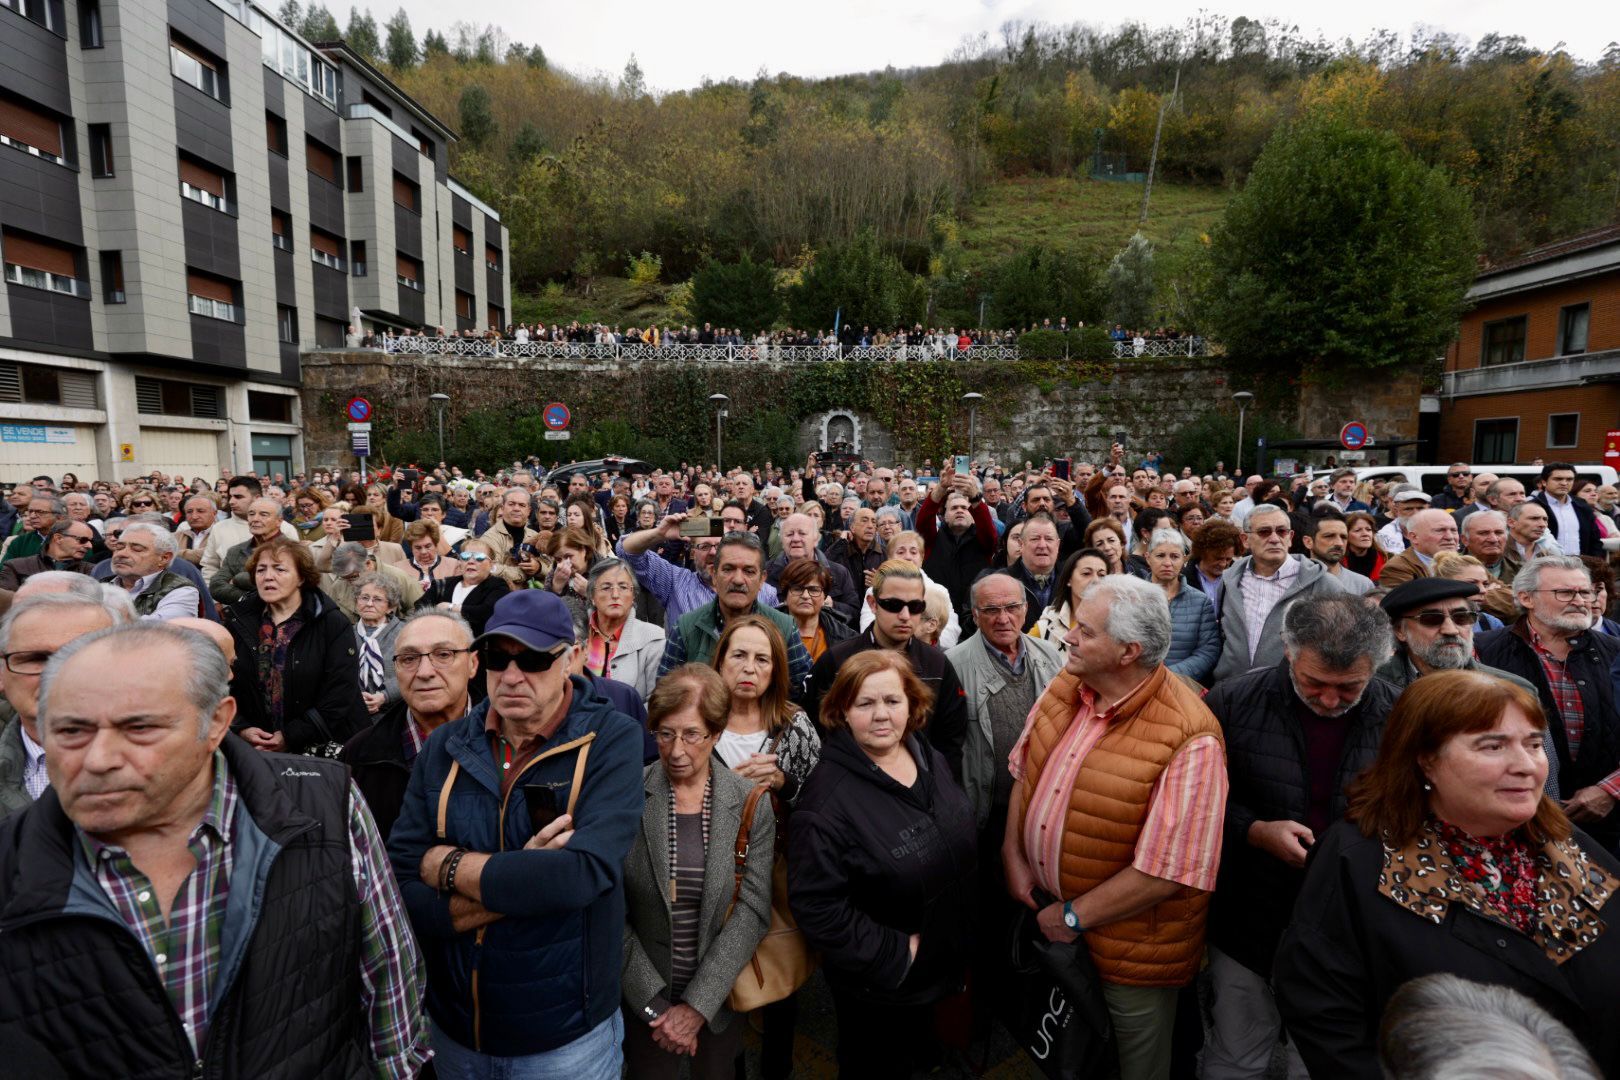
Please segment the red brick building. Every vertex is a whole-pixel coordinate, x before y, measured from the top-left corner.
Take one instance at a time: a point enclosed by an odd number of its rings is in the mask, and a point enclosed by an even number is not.
[[[1529,463],[1536,458],[1603,464],[1606,432],[1620,427],[1620,229],[1619,225],[1594,230],[1538,248],[1481,272],[1467,294],[1474,307],[1463,317],[1458,338],[1446,353],[1436,462],[1466,460],[1478,464]]]

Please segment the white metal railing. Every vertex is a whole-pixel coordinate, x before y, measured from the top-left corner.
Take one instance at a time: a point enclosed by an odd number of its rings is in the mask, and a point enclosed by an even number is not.
[[[608,344],[457,337],[408,336],[371,339],[372,347],[399,354],[555,359],[647,360],[674,359],[706,361],[757,360],[792,362],[831,360],[904,361],[939,360],[1017,360],[1020,354],[1017,344],[975,345],[966,349],[929,343],[845,348],[835,344],[806,346],[750,343],[739,345],[618,343]],[[1145,341],[1141,347],[1130,341],[1114,342],[1114,357],[1200,357],[1210,355],[1206,338]]]

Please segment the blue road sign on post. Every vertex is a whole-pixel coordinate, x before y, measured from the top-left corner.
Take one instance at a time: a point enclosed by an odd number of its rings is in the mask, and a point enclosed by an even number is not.
[[[544,408],[542,416],[545,427],[552,431],[562,431],[568,428],[571,418],[570,410],[563,403],[555,402],[549,404]]]
[[[361,397],[354,397],[348,402],[346,410],[350,420],[354,422],[366,422],[372,418],[372,408],[369,401]]]
[[[1341,445],[1347,450],[1355,451],[1363,449],[1369,442],[1369,434],[1365,424],[1359,421],[1350,421],[1342,427],[1340,437]]]

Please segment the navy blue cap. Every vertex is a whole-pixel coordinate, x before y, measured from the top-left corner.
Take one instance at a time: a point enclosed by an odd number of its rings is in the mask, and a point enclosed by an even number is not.
[[[545,589],[522,589],[508,593],[497,602],[483,632],[474,642],[475,646],[490,638],[499,636],[513,639],[536,651],[551,652],[561,645],[575,644],[576,639],[572,617],[567,607],[559,597]]]

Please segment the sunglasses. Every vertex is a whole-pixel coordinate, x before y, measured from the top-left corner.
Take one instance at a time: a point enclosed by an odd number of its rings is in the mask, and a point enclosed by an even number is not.
[[[1278,526],[1280,527],[1260,527],[1252,530],[1254,536],[1264,539],[1275,537],[1288,537],[1292,532],[1291,528]]]
[[[897,614],[903,610],[907,611],[914,616],[920,616],[926,611],[926,600],[902,600],[898,598],[878,598],[875,603],[883,610],[892,614]]]
[[[143,499],[139,500],[131,500],[130,505],[132,508],[137,507],[155,507],[155,501],[148,499]]]
[[[485,645],[480,647],[478,654],[481,666],[487,671],[502,672],[514,662],[522,672],[531,674],[544,672],[550,669],[566,649],[561,648],[551,652],[543,652],[527,649],[515,654]]]
[[[489,561],[489,555],[482,553],[468,553],[463,556],[464,561],[480,563]]]
[[[1478,622],[1481,613],[1468,608],[1446,611],[1428,610],[1410,614],[1404,617],[1429,628],[1439,628],[1448,618],[1457,626],[1471,626]]]

